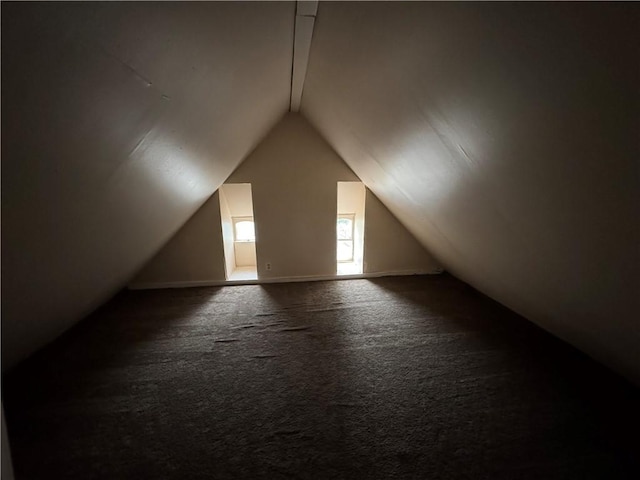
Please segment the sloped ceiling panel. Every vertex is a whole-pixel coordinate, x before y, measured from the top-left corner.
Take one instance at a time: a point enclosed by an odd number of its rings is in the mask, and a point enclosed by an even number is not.
[[[4,368],[36,349],[94,308],[126,282],[197,209],[289,108],[294,3],[151,3],[2,3],[2,344]]]
[[[639,126],[638,9],[637,5],[607,4],[360,3],[324,2],[319,5],[301,110],[367,185],[445,266],[472,285],[640,383],[640,331],[637,320],[640,266],[638,138]]]

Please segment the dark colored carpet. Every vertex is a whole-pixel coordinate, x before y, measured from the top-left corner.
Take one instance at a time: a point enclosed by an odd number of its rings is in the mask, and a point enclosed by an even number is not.
[[[5,407],[17,479],[233,479],[387,479],[597,479],[640,478],[637,457],[640,434],[638,390],[573,349],[450,276],[411,277],[137,292],[125,292],[63,337],[4,378]]]

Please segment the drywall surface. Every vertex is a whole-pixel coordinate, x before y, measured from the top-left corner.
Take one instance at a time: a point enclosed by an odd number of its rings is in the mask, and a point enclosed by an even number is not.
[[[253,205],[251,185],[247,183],[238,184],[226,183],[220,187],[220,191],[224,191],[230,213],[232,217],[253,217]]]
[[[24,2],[2,3],[2,366],[6,369],[65,330],[120,289],[183,224],[215,190],[289,108],[292,32],[295,3],[205,2]]]
[[[325,278],[336,275],[336,222],[338,181],[356,182],[362,188],[358,179],[300,114],[288,114],[219,189],[222,227],[229,229],[228,240],[233,238],[232,214],[239,216],[251,216],[250,204],[241,200],[247,197],[239,192],[250,182],[257,241],[256,245],[259,279]],[[223,262],[221,229],[212,227],[213,210],[216,199],[212,198],[145,268],[131,286],[149,288],[185,284],[195,281],[195,277],[179,266],[179,262],[191,263],[205,258],[210,266],[214,257],[220,257],[215,265]],[[412,236],[371,193],[366,193],[365,260],[369,266],[364,273],[433,273],[439,265]],[[219,283],[225,279],[223,270],[216,269],[198,278],[198,282]],[[227,274],[235,269],[233,244],[226,245]],[[352,204],[361,204],[354,194]],[[266,262],[271,263],[272,269],[266,270]]]
[[[224,189],[218,189],[222,226],[222,237],[225,262],[225,270],[227,279],[236,269],[235,257],[234,238],[234,229],[233,222],[229,206]],[[217,240],[215,236],[209,240],[215,243]],[[177,277],[172,280],[181,279]],[[211,280],[219,280],[215,278]],[[189,255],[186,251],[185,254]]]
[[[235,262],[237,267],[244,267],[253,266],[255,267],[257,263],[255,242],[235,242]]]
[[[449,270],[466,281],[640,384],[640,332],[637,316],[640,306],[640,198],[639,151],[640,70],[638,66],[639,23],[638,5],[603,3],[532,3],[328,2],[319,5],[301,111],[372,191]]]
[[[365,232],[364,273],[382,273],[415,274],[435,273],[441,270],[439,264],[434,258],[402,224],[389,211],[371,191],[367,189],[366,196],[365,223]]]
[[[336,209],[337,181],[355,181],[359,180],[318,133],[299,114],[288,114],[228,179],[225,183],[251,183],[256,234],[256,245],[258,276],[262,279],[305,277],[336,275]],[[266,269],[266,263],[271,263],[271,270]]]
[[[218,192],[216,192],[205,203],[147,264],[131,283],[132,287],[143,285],[169,283],[178,278],[185,282],[220,281],[225,280],[225,272],[222,235],[222,228]]]

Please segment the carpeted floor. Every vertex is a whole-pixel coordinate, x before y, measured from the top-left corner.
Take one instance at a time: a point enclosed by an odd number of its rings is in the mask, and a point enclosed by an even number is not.
[[[639,391],[563,343],[448,275],[172,290],[124,292],[87,320],[4,378],[3,395],[17,479],[475,479],[603,479],[640,478]]]

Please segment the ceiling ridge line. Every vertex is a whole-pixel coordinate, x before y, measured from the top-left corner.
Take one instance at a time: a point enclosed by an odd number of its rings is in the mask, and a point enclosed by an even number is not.
[[[318,1],[296,1],[296,14],[294,24],[294,39],[292,69],[291,85],[290,112],[298,112],[300,108],[310,51],[311,44],[317,11]]]

